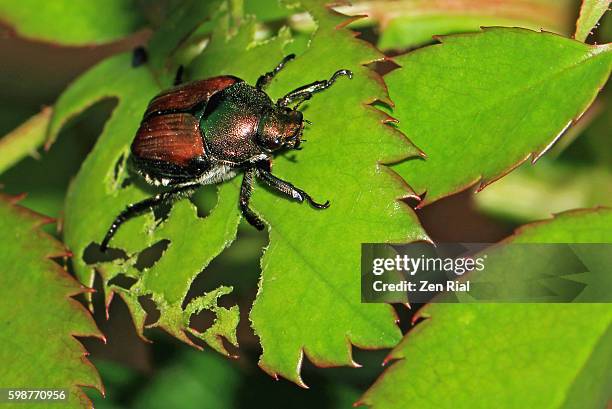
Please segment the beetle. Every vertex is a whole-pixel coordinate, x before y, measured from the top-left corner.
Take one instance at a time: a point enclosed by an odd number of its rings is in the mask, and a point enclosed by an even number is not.
[[[273,70],[260,76],[254,86],[237,77],[230,75],[217,76],[180,85],[180,68],[174,87],[155,96],[149,103],[131,146],[129,162],[132,168],[150,184],[170,188],[155,196],[127,206],[112,223],[100,245],[101,251],[106,251],[110,241],[120,226],[126,221],[158,206],[193,194],[199,186],[224,182],[244,172],[240,191],[239,206],[242,214],[249,223],[259,230],[264,229],[264,222],[248,207],[255,178],[288,198],[300,202],[306,201],[317,210],[329,207],[329,201],[319,203],[303,190],[271,174],[272,157],[280,151],[294,149],[300,151],[305,120],[298,107],[316,93],[326,90],[342,75],[352,79],[352,71],[345,69],[338,70],[327,80],[316,81],[299,87],[273,102],[264,89],[295,55],[290,53]]]

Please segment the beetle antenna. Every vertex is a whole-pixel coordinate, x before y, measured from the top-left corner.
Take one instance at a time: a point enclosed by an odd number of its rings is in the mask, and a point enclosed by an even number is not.
[[[303,121],[310,125],[312,125],[312,122],[310,120],[304,119],[303,120]]]

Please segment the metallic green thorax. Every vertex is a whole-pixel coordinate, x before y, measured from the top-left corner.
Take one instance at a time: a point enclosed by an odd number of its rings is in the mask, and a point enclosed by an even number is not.
[[[262,155],[262,147],[268,151],[274,151],[294,138],[298,143],[302,127],[302,116],[300,112],[276,106],[266,93],[244,82],[239,82],[217,93],[208,102],[200,119],[200,128],[204,139],[207,155],[212,159],[219,159],[236,163],[243,163]]]

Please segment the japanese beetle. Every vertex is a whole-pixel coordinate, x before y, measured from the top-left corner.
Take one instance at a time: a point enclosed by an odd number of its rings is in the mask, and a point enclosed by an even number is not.
[[[101,244],[101,250],[105,251],[117,230],[125,221],[157,206],[190,195],[201,185],[220,183],[244,172],[239,203],[241,212],[248,222],[260,231],[265,225],[250,208],[249,203],[255,178],[289,198],[299,202],[308,201],[315,209],[326,209],[330,202],[317,203],[306,192],[271,174],[271,158],[281,150],[300,148],[305,120],[297,107],[316,93],[327,89],[341,76],[352,78],[352,72],[345,69],[336,71],[329,80],[317,81],[294,89],[274,103],[264,90],[278,72],[296,56],[292,54],[287,56],[271,71],[260,76],[254,87],[241,79],[230,75],[215,77],[179,85],[157,95],[150,102],[131,146],[130,164],[151,185],[171,187],[170,189],[137,203],[130,205],[115,218]],[[179,73],[176,83],[180,83]]]

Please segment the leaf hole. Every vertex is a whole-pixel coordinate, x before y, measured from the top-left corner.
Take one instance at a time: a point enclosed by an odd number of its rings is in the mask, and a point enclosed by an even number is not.
[[[134,265],[135,268],[140,271],[151,268],[162,256],[170,244],[170,240],[163,239],[149,247],[140,252]]]
[[[109,262],[120,259],[125,260],[128,258],[126,252],[120,249],[114,248],[108,248],[105,253],[100,250],[100,245],[96,243],[92,242],[86,247],[83,253],[83,260],[86,264],[91,265],[105,262]]]
[[[225,307],[223,308],[229,309],[237,304],[238,300],[230,294],[228,294],[219,298],[217,304],[220,307]]]
[[[217,187],[213,185],[205,185],[200,188],[192,195],[190,199],[197,209],[197,215],[202,218],[206,217],[210,214],[212,210],[216,205],[218,200]]]
[[[203,332],[209,328],[213,325],[216,318],[216,313],[211,310],[205,309],[196,314],[192,314],[189,321],[189,326],[194,329],[200,332]]]
[[[159,310],[156,305],[156,304],[150,295],[142,295],[138,297],[138,301],[146,314],[145,326],[154,324],[158,321],[161,315]]]
[[[237,304],[234,294],[239,295],[257,287],[260,271],[259,265],[251,261],[261,257],[262,249],[268,242],[267,235],[261,234],[249,225],[239,229],[236,240],[209,263],[205,270],[207,274],[199,274],[192,282],[182,305],[184,310],[192,299],[217,288],[222,285],[234,287],[232,296],[225,295],[219,299],[219,305],[227,307]],[[230,272],[236,272],[236,274],[227,274]]]
[[[122,273],[119,273],[108,282],[108,285],[114,285],[125,289],[128,290],[138,281],[136,278],[130,277]]]

